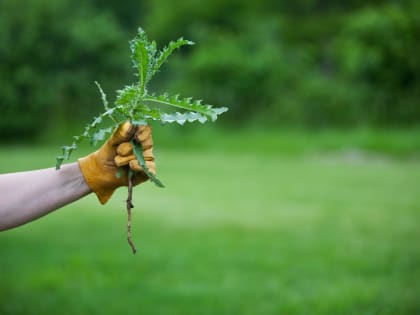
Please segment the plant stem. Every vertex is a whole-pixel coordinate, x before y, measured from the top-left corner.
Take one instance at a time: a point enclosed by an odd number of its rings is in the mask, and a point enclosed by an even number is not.
[[[135,255],[137,251],[131,239],[131,209],[134,207],[132,202],[133,182],[133,178],[134,174],[132,170],[129,167],[128,174],[128,188],[127,207],[127,212],[128,216],[127,225],[127,239],[130,246],[133,252]]]

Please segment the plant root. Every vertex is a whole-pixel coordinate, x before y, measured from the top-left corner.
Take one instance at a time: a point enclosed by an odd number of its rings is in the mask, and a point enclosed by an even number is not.
[[[133,252],[133,254],[136,254],[137,250],[132,241],[131,236],[131,210],[134,206],[132,202],[133,182],[133,176],[134,176],[133,172],[129,169],[128,176],[128,196],[126,201],[127,205],[127,216],[128,214],[127,223],[127,237],[128,243],[130,246]]]

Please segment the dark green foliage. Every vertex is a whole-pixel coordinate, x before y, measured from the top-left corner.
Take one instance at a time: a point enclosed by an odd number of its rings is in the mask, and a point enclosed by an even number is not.
[[[405,4],[389,3],[374,8],[370,7],[364,8],[353,13],[345,19],[339,36],[335,42],[333,47],[335,51],[334,61],[337,65],[337,71],[339,76],[351,84],[353,88],[361,94],[361,100],[365,105],[366,114],[376,123],[403,122],[410,124],[418,123],[420,119],[420,60],[419,56],[420,46],[419,38],[420,34],[420,19],[418,15],[420,11],[420,1],[406,1]]]
[[[233,122],[245,124],[253,120],[272,125],[331,126],[353,126],[359,124],[382,125],[397,125],[418,124],[420,120],[420,64],[418,54],[420,50],[420,20],[417,14],[420,10],[419,1],[352,1],[340,2],[332,1],[322,2],[313,0],[288,2],[267,0],[255,1],[200,1],[188,0],[174,6],[163,0],[156,0],[151,3],[146,25],[150,32],[165,39],[179,32],[202,44],[190,53],[187,64],[182,61],[171,64],[171,71],[178,74],[179,80],[168,80],[168,85],[175,90],[191,90],[215,103],[222,101],[231,104],[229,118]]]
[[[199,95],[212,103],[229,103],[231,111],[224,121],[246,125],[255,122],[270,126],[287,125],[300,126],[415,125],[420,123],[420,64],[418,56],[420,49],[420,20],[418,16],[420,2],[416,0],[332,1],[300,0],[291,2],[268,0],[255,1],[187,0],[176,3],[162,0],[146,1],[87,0],[76,4],[69,0],[1,0],[0,6],[0,133],[4,140],[16,138],[32,140],[40,133],[74,125],[78,127],[101,109],[92,85],[97,79],[107,91],[114,91],[133,74],[127,59],[127,43],[134,28],[141,23],[153,38],[160,42],[166,42],[181,35],[200,43],[195,49],[182,51],[151,86],[157,91],[170,91]]]
[[[1,140],[31,139],[42,130],[51,125],[57,126],[75,121],[79,118],[97,112],[98,108],[92,107],[92,101],[96,96],[96,91],[91,87],[95,79],[103,81],[107,86],[116,87],[116,78],[127,77],[129,67],[124,68],[123,58],[119,57],[126,51],[126,38],[123,30],[112,15],[96,9],[87,2],[82,5],[75,5],[73,1],[67,0],[48,1],[44,0],[26,0],[22,1],[2,0],[0,6],[0,102],[1,109],[0,128]]]

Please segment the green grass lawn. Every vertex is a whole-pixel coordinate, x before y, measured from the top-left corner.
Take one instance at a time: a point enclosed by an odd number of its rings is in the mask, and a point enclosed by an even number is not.
[[[257,314],[420,314],[420,160],[350,152],[344,153],[283,154],[274,150],[268,154],[251,146],[245,152],[234,150],[187,150],[163,149],[157,152],[158,172],[166,187],[163,191],[149,183],[135,187],[132,233],[139,252],[134,257],[126,241],[125,189],[120,189],[106,206],[101,206],[92,195],[23,227],[0,233],[0,314],[169,314]],[[25,147],[9,149],[2,147],[0,151],[0,172],[54,166],[55,147]]]

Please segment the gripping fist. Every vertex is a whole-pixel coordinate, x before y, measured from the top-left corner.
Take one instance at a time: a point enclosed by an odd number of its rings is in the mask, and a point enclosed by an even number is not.
[[[128,167],[134,172],[133,184],[138,184],[146,181],[148,177],[134,155],[132,146],[130,140],[133,138],[141,144],[146,165],[150,172],[154,174],[156,169],[153,153],[153,141],[151,131],[151,127],[147,125],[140,126],[136,126],[128,122],[120,125],[99,150],[83,158],[79,159],[79,165],[86,182],[91,189],[97,196],[100,202],[104,204],[109,200],[115,189],[121,186],[127,186],[128,182]],[[123,169],[121,176],[116,176],[119,168]]]

